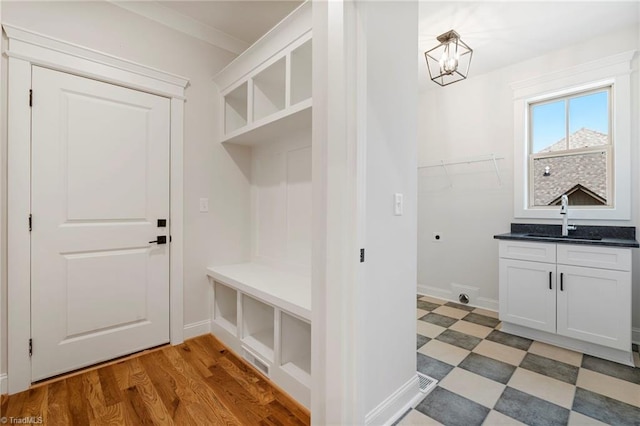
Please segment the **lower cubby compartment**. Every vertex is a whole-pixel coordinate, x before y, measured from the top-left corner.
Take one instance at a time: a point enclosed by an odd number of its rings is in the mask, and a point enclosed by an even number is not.
[[[264,303],[245,294],[242,294],[242,310],[243,326],[241,338],[243,343],[250,347],[260,355],[269,361],[273,363],[274,355],[274,308]]]
[[[307,277],[303,277],[255,264],[239,264],[209,268],[209,278],[213,288],[213,306],[211,326],[212,333],[231,350],[306,408],[310,408],[311,400],[311,368],[310,281]]]
[[[281,312],[280,331],[280,365],[283,370],[302,383],[307,386],[311,386],[311,325],[307,322],[288,314],[285,312]]]
[[[225,285],[218,282],[214,282],[214,301],[213,320],[232,334],[236,334],[237,324],[237,291]]]

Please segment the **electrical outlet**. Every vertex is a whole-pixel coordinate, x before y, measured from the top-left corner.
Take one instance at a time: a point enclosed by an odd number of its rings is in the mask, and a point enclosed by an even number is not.
[[[208,200],[208,198],[200,198],[199,203],[199,210],[204,213],[209,211]]]
[[[432,242],[442,242],[443,240],[442,234],[439,232],[433,232],[432,237]]]

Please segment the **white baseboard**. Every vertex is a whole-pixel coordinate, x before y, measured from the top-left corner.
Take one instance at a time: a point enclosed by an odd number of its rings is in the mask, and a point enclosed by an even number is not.
[[[196,337],[202,335],[211,333],[210,323],[209,319],[197,322],[188,324],[184,326],[184,340]]]
[[[625,351],[603,346],[589,342],[529,328],[511,323],[503,322],[501,331],[545,343],[605,359],[618,363],[630,366],[634,366],[633,354],[630,348]]]
[[[0,395],[3,395],[8,393],[8,391],[7,374],[0,374]]]
[[[478,297],[477,302],[477,307],[497,312],[499,311],[499,304],[498,300],[486,298],[484,297]]]
[[[419,284],[417,287],[417,294],[429,296],[458,303],[457,296],[450,290]],[[498,300],[482,297],[478,297],[474,302],[473,299],[469,305],[498,312],[499,304]]]
[[[452,291],[434,287],[423,285],[418,284],[417,289],[417,293],[421,295],[425,295],[445,300],[453,300],[453,295]]]
[[[365,416],[365,425],[391,425],[409,409],[416,405],[425,395],[420,392],[419,387],[419,380],[416,374],[411,379],[394,392],[380,404]]]
[[[632,328],[632,342],[636,344],[640,345],[640,328]]]

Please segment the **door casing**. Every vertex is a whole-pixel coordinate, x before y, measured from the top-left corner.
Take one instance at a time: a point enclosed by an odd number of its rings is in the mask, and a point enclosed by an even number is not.
[[[8,301],[8,393],[12,394],[28,389],[31,384],[31,365],[28,348],[31,335],[30,291],[30,238],[28,224],[30,208],[31,167],[30,163],[31,113],[29,103],[32,64],[170,98],[170,214],[169,229],[172,240],[170,247],[170,340],[173,345],[182,343],[184,330],[183,315],[183,142],[184,90],[188,84],[188,79],[52,38],[7,25],[2,25],[9,40],[5,53],[8,57],[8,153],[7,188],[8,208],[7,257]]]

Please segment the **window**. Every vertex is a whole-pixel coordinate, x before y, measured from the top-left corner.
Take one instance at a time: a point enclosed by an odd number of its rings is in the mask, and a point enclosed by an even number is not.
[[[633,51],[627,51],[561,69],[526,80],[512,83],[514,98],[514,219],[560,219],[558,202],[565,192],[570,198],[569,220],[631,220],[631,109],[631,79]]]
[[[573,206],[610,207],[614,205],[613,192],[612,154],[611,115],[611,85],[603,87],[536,101],[528,104],[529,200],[529,208],[559,205],[561,197],[565,193],[569,198],[569,204]]]

